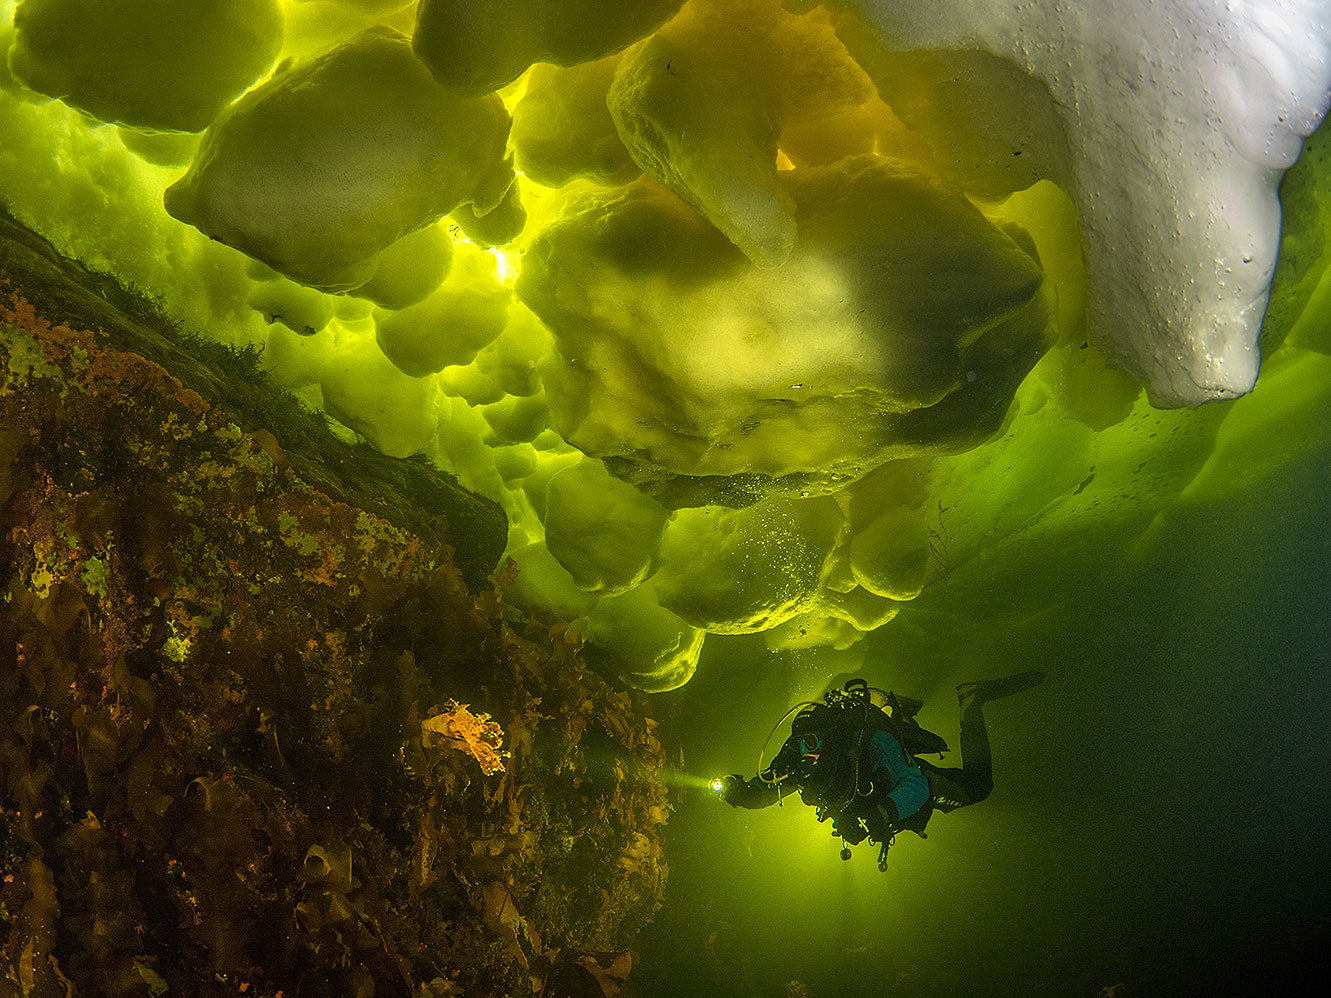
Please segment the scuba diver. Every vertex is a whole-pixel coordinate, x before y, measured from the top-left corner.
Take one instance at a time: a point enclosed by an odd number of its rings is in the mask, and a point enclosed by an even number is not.
[[[1044,680],[1044,672],[1030,671],[999,679],[964,683],[957,687],[961,718],[961,768],[944,768],[917,757],[922,754],[943,754],[949,747],[941,737],[922,728],[914,719],[924,702],[869,687],[864,679],[849,679],[841,690],[831,689],[820,701],[802,703],[792,709],[791,733],[768,766],[751,779],[735,774],[713,782],[713,788],[732,806],[754,809],[777,803],[797,790],[803,802],[815,808],[818,821],[832,820],[832,834],[842,840],[841,858],[850,859],[850,847],[867,839],[881,845],[878,868],[885,871],[887,852],[898,832],[910,829],[925,838],[925,827],[934,810],[947,812],[985,800],[993,788],[991,753],[982,708],[984,703],[1028,690]]]

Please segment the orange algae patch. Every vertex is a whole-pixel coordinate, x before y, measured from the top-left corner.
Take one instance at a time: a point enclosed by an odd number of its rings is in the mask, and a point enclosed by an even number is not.
[[[0,906],[21,916],[0,964],[17,955],[39,992],[64,993],[65,970],[79,992],[139,993],[146,982],[184,993],[197,988],[201,967],[238,990],[280,996],[303,983],[324,993],[468,994],[480,998],[552,992],[568,965],[584,968],[611,994],[632,966],[638,933],[659,907],[667,871],[659,842],[670,804],[658,775],[666,761],[642,702],[611,688],[579,658],[576,632],[536,614],[509,615],[499,592],[515,578],[511,563],[487,580],[502,546],[475,543],[470,582],[451,558],[490,523],[485,506],[412,463],[384,460],[325,438],[268,396],[246,360],[192,341],[185,347],[133,309],[120,328],[112,295],[87,318],[53,326],[17,296],[0,310],[0,564],[5,564],[0,636],[15,652],[0,662],[0,838],[68,871],[55,881],[44,862],[6,855]],[[303,862],[314,846],[354,858],[360,876],[306,878]],[[62,298],[38,307],[71,314]]]
[[[81,362],[71,365],[70,374],[88,393],[114,401],[148,392],[173,401],[195,416],[202,416],[211,408],[198,392],[184,386],[165,369],[153,361],[138,355],[117,350],[96,341],[99,334],[51,322],[37,315],[33,306],[16,292],[11,294],[9,306],[0,304],[0,321],[31,337],[39,344],[44,361],[57,364],[81,352],[84,356]]]
[[[428,749],[446,745],[465,752],[476,759],[484,775],[491,775],[504,770],[503,758],[509,754],[501,750],[503,734],[501,727],[487,713],[473,714],[467,705],[449,701],[443,712],[422,722],[422,743]]]

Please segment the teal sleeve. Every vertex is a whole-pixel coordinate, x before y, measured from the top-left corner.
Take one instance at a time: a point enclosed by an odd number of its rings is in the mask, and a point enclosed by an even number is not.
[[[898,741],[888,732],[880,730],[872,736],[871,743],[878,752],[878,759],[875,772],[886,769],[891,778],[891,789],[886,796],[896,807],[899,821],[915,814],[928,800],[930,792],[928,779],[919,767],[910,764]]]

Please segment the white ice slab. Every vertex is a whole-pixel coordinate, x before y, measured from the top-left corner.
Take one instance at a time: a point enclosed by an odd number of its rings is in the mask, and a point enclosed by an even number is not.
[[[1114,361],[1141,378],[1158,406],[1189,406],[1250,391],[1260,364],[1258,337],[1279,245],[1280,215],[1276,186],[1331,102],[1331,0],[860,0],[860,6],[897,48],[980,48],[1011,59],[1048,85],[1069,133],[1089,275],[1091,337]]]

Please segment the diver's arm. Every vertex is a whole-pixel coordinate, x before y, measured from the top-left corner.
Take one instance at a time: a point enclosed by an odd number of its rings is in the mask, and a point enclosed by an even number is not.
[[[930,788],[927,777],[917,768],[912,767],[910,773],[900,781],[887,796],[886,801],[897,811],[892,823],[915,815],[928,800],[930,795]]]
[[[799,749],[792,739],[788,739],[767,769],[760,775],[747,779],[737,774],[722,779],[721,799],[733,806],[754,809],[766,807],[779,802],[783,794],[781,783],[793,770],[794,762],[799,756]],[[786,792],[793,790],[791,785]]]
[[[876,731],[871,742],[880,753],[874,775],[876,782],[880,772],[885,782],[892,784],[892,789],[885,795],[875,794],[883,819],[892,825],[912,816],[928,801],[930,790],[928,778],[919,767],[910,764],[896,739],[884,731]]]
[[[754,777],[747,780],[736,774],[722,779],[721,799],[732,806],[753,809],[764,808],[779,801],[781,794],[778,783],[768,783],[760,777]]]

